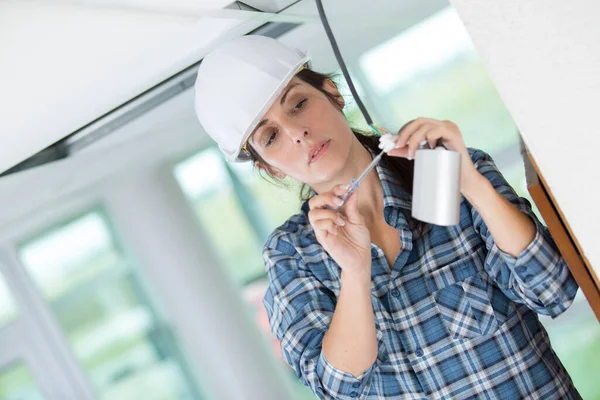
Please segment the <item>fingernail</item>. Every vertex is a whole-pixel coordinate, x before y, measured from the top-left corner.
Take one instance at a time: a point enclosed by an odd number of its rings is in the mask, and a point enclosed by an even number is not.
[[[343,184],[345,185],[340,185],[340,188],[344,190],[348,190],[349,189],[349,185],[347,184]]]
[[[346,225],[345,224],[345,221],[339,216],[338,215],[337,221],[337,225],[342,226]]]
[[[339,206],[343,205],[343,200],[338,197],[335,197],[334,199],[334,203]]]

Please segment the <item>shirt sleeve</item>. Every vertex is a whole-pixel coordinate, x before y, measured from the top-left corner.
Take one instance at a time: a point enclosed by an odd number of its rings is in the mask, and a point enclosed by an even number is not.
[[[572,302],[578,290],[578,286],[547,229],[538,219],[531,209],[531,205],[528,200],[518,196],[499,171],[490,156],[482,151],[469,149],[470,154],[477,170],[491,182],[496,191],[509,201],[519,210],[524,213],[535,223],[536,233],[532,242],[516,258],[498,248],[491,234],[482,218],[474,207],[470,207],[474,226],[485,243],[488,253],[485,262],[485,266],[488,273],[503,292],[513,300],[524,304],[538,313],[556,317],[568,308]]]
[[[300,256],[296,253],[291,244],[279,241],[276,245],[265,247],[264,255],[269,281],[269,287],[263,299],[272,331],[280,341],[284,360],[291,366],[302,383],[311,388],[319,399],[337,399],[348,400],[362,397],[364,393],[368,392],[374,365],[368,368],[364,373],[357,377],[337,369],[327,361],[322,352],[322,344],[323,338],[330,325],[335,307],[335,297],[306,267]]]

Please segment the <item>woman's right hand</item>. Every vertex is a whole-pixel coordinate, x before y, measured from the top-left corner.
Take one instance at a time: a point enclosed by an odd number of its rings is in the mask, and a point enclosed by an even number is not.
[[[358,210],[358,190],[351,195],[342,209],[337,212],[333,210],[342,202],[340,198],[348,189],[343,185],[334,186],[332,191],[314,196],[309,201],[310,210],[308,214],[309,220],[315,232],[317,240],[340,267],[344,273],[349,274],[367,275],[369,280],[371,275],[371,264],[370,233],[365,224],[364,218],[360,214]]]

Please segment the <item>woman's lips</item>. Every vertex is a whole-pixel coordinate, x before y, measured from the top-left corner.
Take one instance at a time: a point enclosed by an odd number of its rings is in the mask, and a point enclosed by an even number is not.
[[[327,150],[329,146],[330,140],[322,142],[321,143],[311,149],[309,164],[312,164],[319,160],[325,153]]]

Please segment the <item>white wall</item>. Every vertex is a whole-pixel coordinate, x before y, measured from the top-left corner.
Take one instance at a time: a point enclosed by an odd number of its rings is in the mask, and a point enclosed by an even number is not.
[[[456,8],[485,64],[489,73],[566,218],[595,271],[600,274],[600,252],[598,227],[600,223],[600,167],[598,157],[600,150],[600,25],[600,3],[596,0],[505,0],[501,1],[451,0]]]

